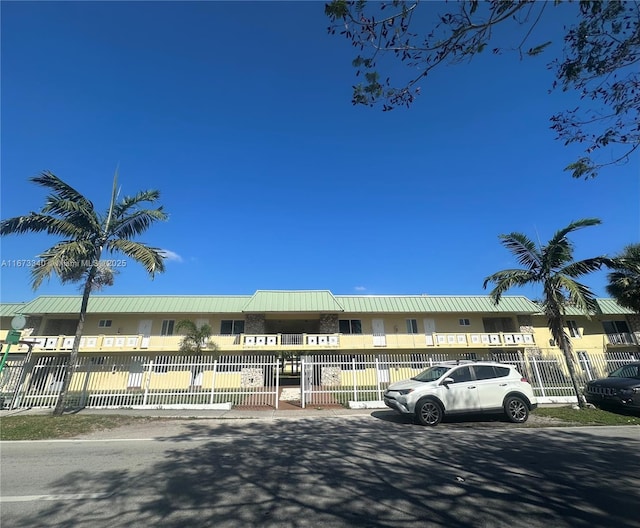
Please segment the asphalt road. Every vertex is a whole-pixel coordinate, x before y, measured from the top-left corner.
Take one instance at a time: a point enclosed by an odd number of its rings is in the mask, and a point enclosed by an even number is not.
[[[636,427],[566,428],[527,429],[500,422],[458,422],[427,429],[407,422],[386,410],[362,416],[267,421],[247,420],[208,420],[172,422],[129,428],[70,441],[4,442],[0,445],[1,527],[217,527],[396,527],[571,527],[640,527],[640,429]]]

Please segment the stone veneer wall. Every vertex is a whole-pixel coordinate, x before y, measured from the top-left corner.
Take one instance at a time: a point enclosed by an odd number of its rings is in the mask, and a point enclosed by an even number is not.
[[[630,326],[630,330],[635,336],[637,341],[640,343],[640,314],[634,314],[628,316],[629,326]]]
[[[319,333],[339,333],[339,321],[338,314],[321,314],[320,316]]]
[[[22,337],[28,337],[32,335],[39,335],[40,331],[40,326],[41,328],[43,317],[41,316],[27,316],[26,320],[27,319],[25,327],[22,332]]]
[[[265,333],[265,318],[264,314],[247,314],[245,321],[245,333],[250,334],[261,334]]]

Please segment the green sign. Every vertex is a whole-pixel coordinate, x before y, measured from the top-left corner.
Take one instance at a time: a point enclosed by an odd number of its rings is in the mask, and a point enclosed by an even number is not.
[[[7,334],[5,341],[6,343],[11,345],[14,344],[18,344],[19,341],[21,336],[21,332],[16,330],[10,330]]]

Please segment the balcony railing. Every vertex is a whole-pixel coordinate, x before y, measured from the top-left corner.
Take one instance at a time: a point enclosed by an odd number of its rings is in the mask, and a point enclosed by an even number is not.
[[[434,348],[451,348],[480,349],[497,347],[502,348],[514,348],[535,345],[534,336],[528,333],[444,333],[422,334],[355,334],[321,333],[282,334],[257,334],[217,335],[211,336],[210,343],[215,344],[219,352],[238,352],[256,350],[275,351],[284,350],[301,351],[342,349],[349,350],[390,349],[401,350],[420,350]],[[82,337],[80,343],[80,351],[87,353],[96,352],[142,351],[159,352],[174,352],[179,350],[182,336],[106,335],[88,335]],[[34,343],[33,351],[67,352],[72,349],[74,336],[29,336],[22,339]],[[16,348],[15,352],[26,351],[26,346]]]
[[[607,334],[607,338],[610,345],[637,345],[638,343],[634,334],[628,333],[615,333],[611,334]]]

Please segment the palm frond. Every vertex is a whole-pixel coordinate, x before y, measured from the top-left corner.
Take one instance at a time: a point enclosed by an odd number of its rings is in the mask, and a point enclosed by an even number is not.
[[[503,270],[486,277],[483,283],[484,290],[491,282],[495,285],[490,294],[496,304],[500,301],[502,295],[508,290],[515,287],[528,285],[539,281],[537,274],[530,270],[513,269]]]
[[[90,241],[74,240],[66,240],[58,243],[46,250],[38,256],[38,264],[32,268],[32,286],[34,290],[38,288],[45,279],[50,279],[52,275],[57,275],[60,279],[62,283],[75,282],[80,281],[87,270],[96,259],[96,254],[94,246]]]
[[[610,269],[619,270],[626,270],[632,273],[640,274],[640,243],[636,244],[632,244],[625,247],[621,254],[611,260],[607,265]]]
[[[182,331],[184,330],[186,334],[195,334],[197,331],[197,326],[193,321],[189,320],[181,320],[177,322],[175,327],[176,331]]]
[[[557,282],[558,286],[567,292],[568,304],[572,306],[583,313],[587,316],[597,311],[598,307],[595,297],[590,288],[566,276],[557,276]]]
[[[77,237],[81,236],[86,232],[82,228],[66,220],[50,216],[37,213],[32,213],[28,215],[15,217],[4,220],[0,222],[0,235],[7,235],[46,232],[44,233],[68,237]]]
[[[142,243],[123,239],[116,239],[107,241],[105,249],[111,252],[118,251],[140,263],[152,277],[157,273],[164,272],[164,258],[162,254],[162,250],[159,248],[150,247]]]
[[[567,235],[582,228],[601,224],[600,220],[596,218],[586,218],[580,220],[574,221],[564,228],[557,231],[552,238],[543,249],[543,259],[545,272],[551,272],[565,266],[572,261],[574,249],[573,244],[567,237]]]
[[[602,220],[595,218],[585,218],[580,220],[574,221],[565,227],[557,231],[547,245],[553,246],[557,243],[565,239],[567,235],[580,229],[591,226],[600,225]]]
[[[157,209],[146,209],[137,211],[124,218],[118,218],[112,222],[109,236],[116,237],[128,240],[143,233],[156,221],[164,221],[169,217],[162,211],[162,207]]]
[[[187,353],[201,353],[203,348],[208,345],[210,345],[209,338],[211,336],[212,330],[211,326],[207,324],[204,324],[199,327],[191,320],[182,320],[177,323],[176,328],[178,330],[184,330],[185,333],[181,341],[180,348],[181,351]]]
[[[44,171],[38,176],[32,178],[29,180],[35,183],[50,190],[53,194],[58,196],[62,199],[77,203],[86,210],[93,210],[94,208],[93,203],[76,190],[49,171]]]
[[[612,259],[605,257],[594,257],[592,258],[572,262],[569,264],[558,270],[558,273],[570,277],[574,278],[582,276],[599,270]]]
[[[557,270],[565,266],[572,261],[574,248],[571,242],[567,238],[556,241],[557,243],[545,245],[542,250],[543,273],[548,274],[557,272]]]
[[[99,230],[99,220],[96,212],[92,209],[87,209],[83,203],[61,198],[54,196],[49,196],[45,205],[41,211],[44,214],[51,214],[56,215],[77,226],[82,226],[94,231]]]
[[[632,310],[636,313],[640,314],[640,273],[634,273],[628,270],[613,272],[608,275],[608,283],[605,290],[621,305]]]
[[[152,203],[156,202],[160,196],[160,192],[156,190],[147,190],[138,192],[135,196],[125,196],[114,208],[114,216],[118,218],[125,216],[131,209],[136,207],[143,203],[147,202]]]
[[[501,235],[499,237],[503,246],[505,246],[511,253],[515,255],[519,263],[531,270],[540,268],[541,264],[541,256],[534,242],[523,234],[514,232],[509,234]]]

